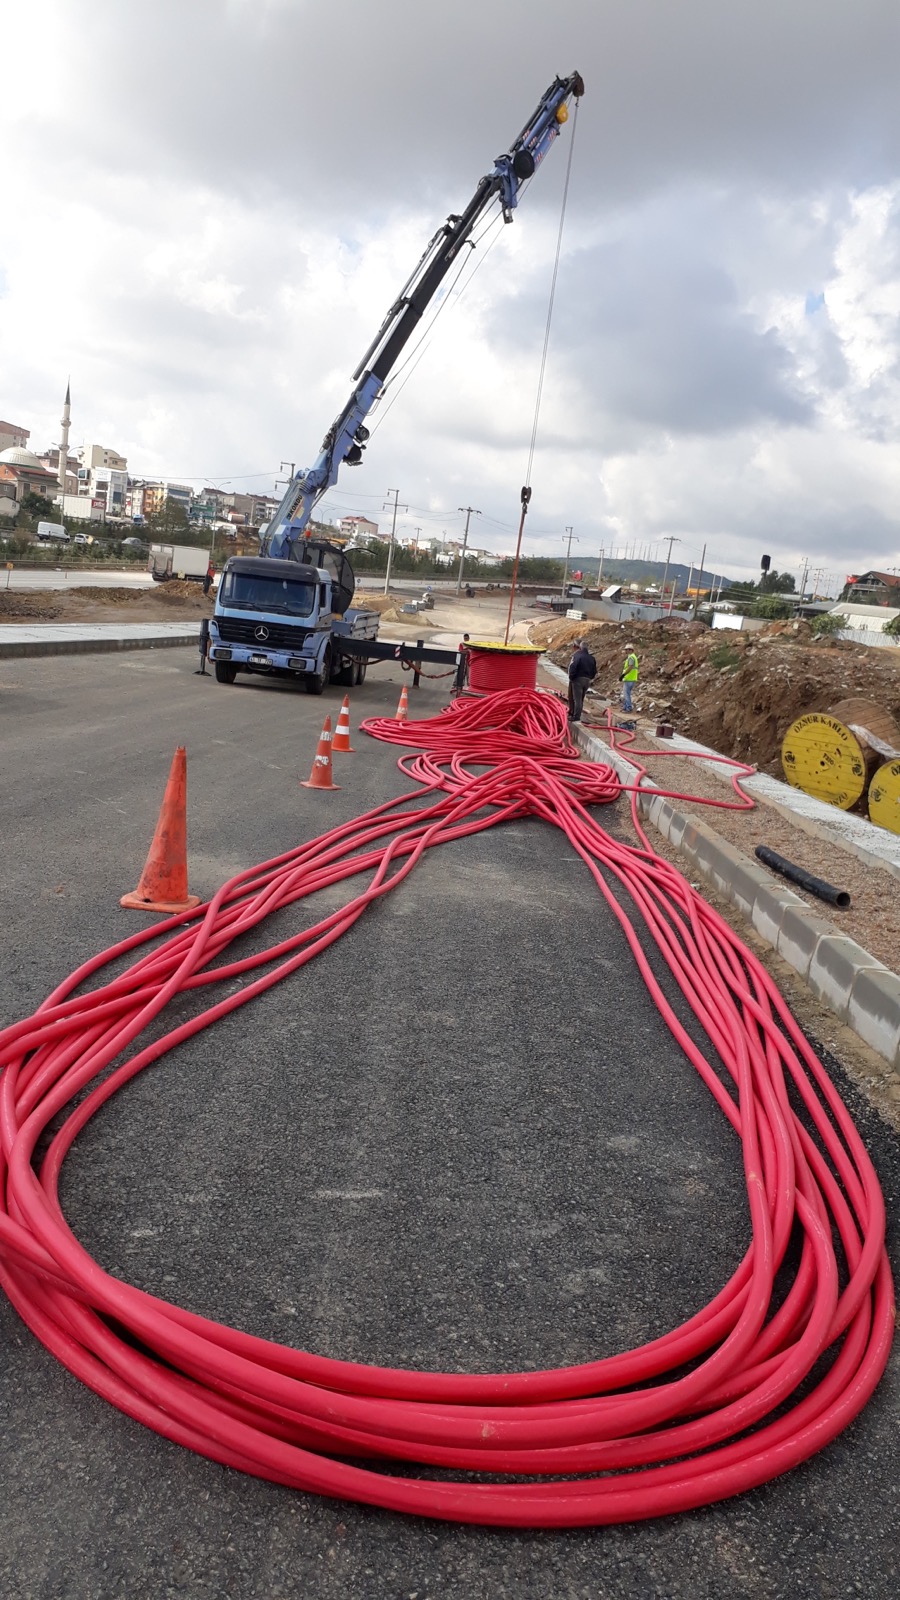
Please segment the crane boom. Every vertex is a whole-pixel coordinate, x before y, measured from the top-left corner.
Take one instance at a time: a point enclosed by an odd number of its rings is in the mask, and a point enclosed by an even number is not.
[[[521,187],[534,173],[567,119],[568,100],[582,96],[585,84],[577,72],[566,78],[557,78],[546,91],[537,108],[507,152],[497,158],[490,173],[481,179],[471,200],[461,215],[453,215],[437,230],[354,373],[355,390],[327,433],[314,466],[296,472],[261,541],[261,554],[303,560],[302,545],[315,504],[337,480],[341,464],[358,465],[370,433],[364,423],[403,350],[417,328],[426,309],[477,224],[495,197],[499,197],[504,220],[511,223]]]

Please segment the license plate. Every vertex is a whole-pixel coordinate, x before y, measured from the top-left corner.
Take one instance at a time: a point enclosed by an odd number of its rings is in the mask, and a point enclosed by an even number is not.
[[[251,654],[250,659],[249,657],[250,664],[268,666],[270,663],[268,656],[260,654]]]

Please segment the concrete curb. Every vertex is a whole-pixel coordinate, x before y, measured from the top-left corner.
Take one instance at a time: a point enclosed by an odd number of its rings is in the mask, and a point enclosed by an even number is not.
[[[86,640],[3,641],[0,634],[0,658],[32,657],[174,647],[199,647],[199,626],[192,634],[160,636],[133,639],[113,638]]]
[[[900,837],[872,825],[862,817],[827,804],[762,772],[756,772],[741,782],[746,792],[759,803],[775,811],[794,826],[819,841],[834,842],[866,863],[900,877]],[[731,774],[715,760],[703,759],[717,754],[708,747],[677,734],[665,740],[657,740],[650,730],[642,730],[641,738],[667,753],[681,751],[698,756],[701,765],[727,787],[731,785]]]
[[[900,1071],[900,977],[784,886],[779,885],[764,868],[721,838],[707,825],[678,811],[672,802],[655,794],[652,782],[644,778],[638,804],[639,812],[677,849],[685,855],[698,875],[747,918],[765,941],[772,946],[841,1022],[846,1024],[895,1071]],[[574,740],[589,759],[610,765],[629,785],[637,782],[638,770],[626,757],[579,724],[570,725]],[[567,676],[552,663],[542,662],[542,670],[564,686]]]
[[[781,955],[831,1011],[896,1070],[900,1070],[900,977],[815,911],[789,889],[778,884],[761,866],[718,836],[707,824],[678,812],[672,802],[653,794],[653,785],[644,778],[642,786],[650,792],[638,798],[639,812],[686,857],[697,874],[747,918],[759,934]],[[637,768],[595,734],[576,724],[572,731],[576,743],[590,759],[609,764],[628,784],[637,781]]]

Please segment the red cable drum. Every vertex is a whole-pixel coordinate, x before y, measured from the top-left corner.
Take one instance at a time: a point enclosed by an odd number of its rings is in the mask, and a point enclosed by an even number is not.
[[[473,691],[485,693],[499,692],[518,688],[535,690],[536,686],[538,658],[544,651],[533,646],[509,645],[492,641],[479,641],[469,645],[470,664],[469,685]]]

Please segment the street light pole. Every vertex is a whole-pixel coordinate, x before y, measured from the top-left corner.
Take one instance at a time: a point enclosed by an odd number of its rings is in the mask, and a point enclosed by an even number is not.
[[[459,595],[461,589],[466,551],[467,549],[470,517],[473,513],[479,515],[481,511],[470,506],[457,508],[461,512],[466,513],[463,547],[460,556],[460,561],[456,585],[456,594]]]
[[[393,514],[386,573],[383,594],[388,595],[394,548],[396,524],[398,511],[399,489],[389,489],[387,492],[388,496],[393,495]],[[383,509],[389,509],[391,504],[389,499],[384,502]],[[408,507],[404,504],[403,511],[407,511]]]
[[[571,546],[572,542],[581,542],[573,535],[573,526],[567,526],[565,534],[561,537],[567,540],[567,548],[561,592],[561,596],[565,597],[567,577],[571,551]]]

